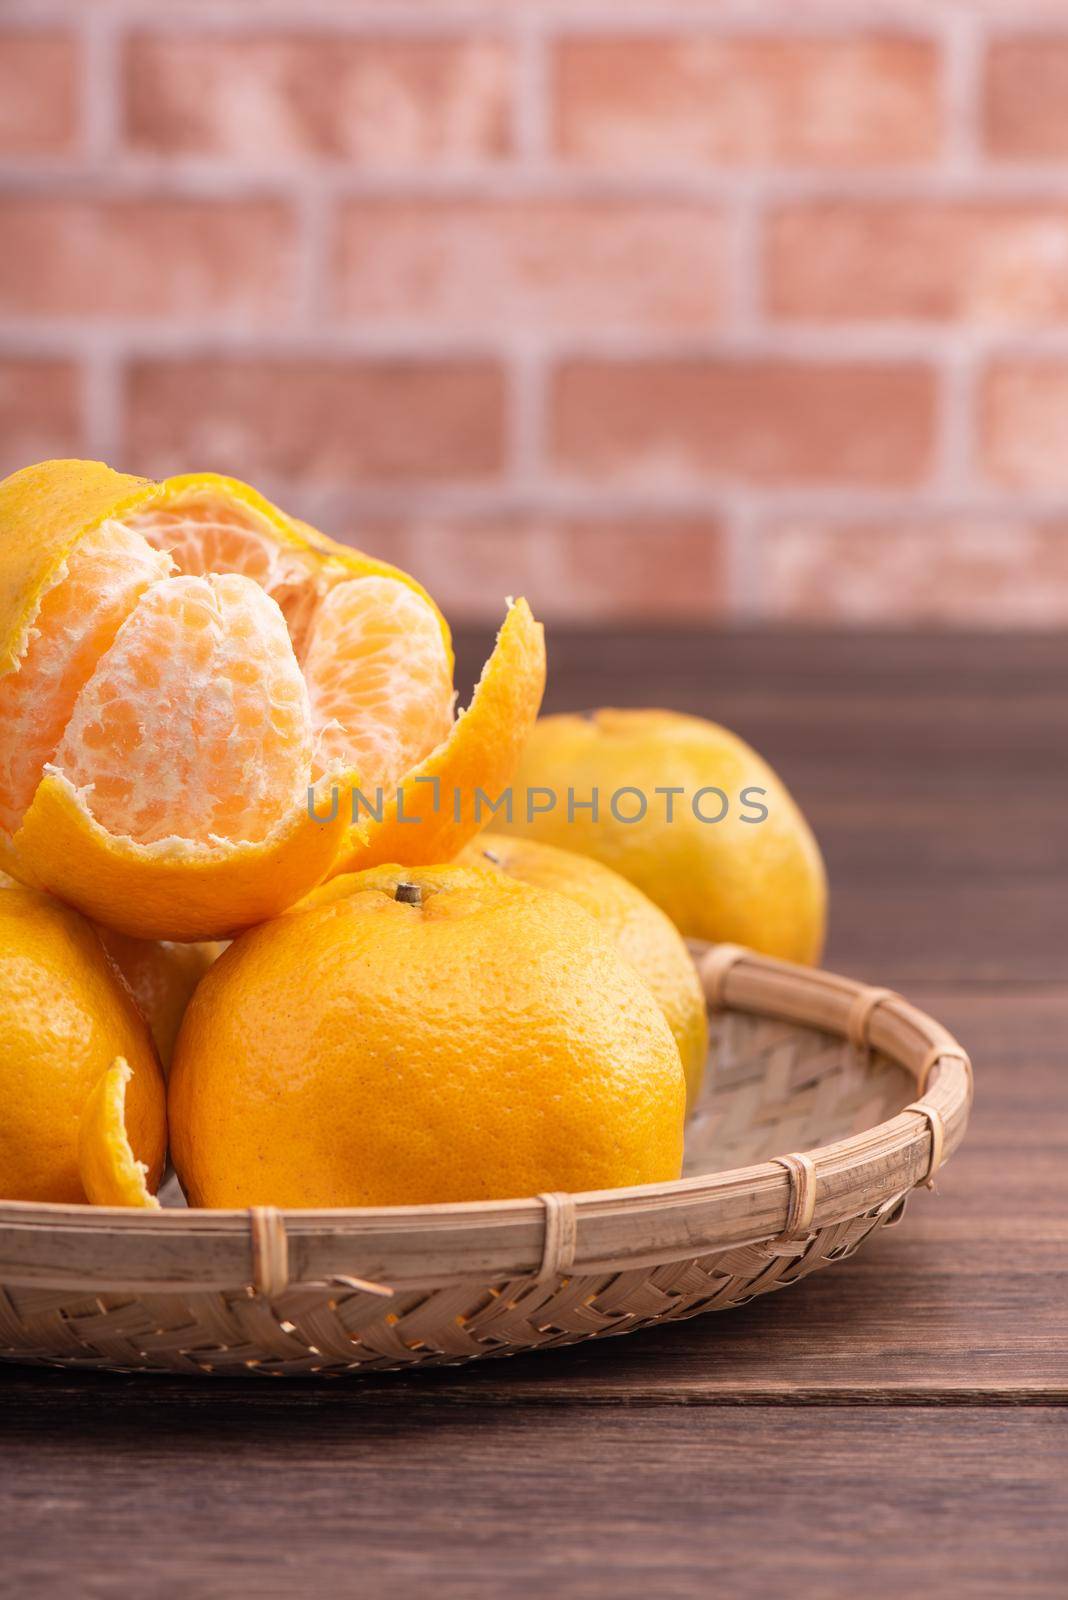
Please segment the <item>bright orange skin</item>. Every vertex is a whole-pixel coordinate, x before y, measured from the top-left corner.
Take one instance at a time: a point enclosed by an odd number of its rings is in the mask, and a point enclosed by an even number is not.
[[[166,1144],[165,1090],[148,1029],[124,982],[118,977],[93,928],[77,912],[31,890],[15,886],[0,893],[0,1198],[78,1204],[87,1199],[79,1173],[78,1150],[79,1122],[90,1093],[118,1055],[125,1058],[133,1072],[128,1101],[129,1139],[137,1159],[147,1163],[149,1188],[156,1189],[162,1174]]]
[[[678,1045],[687,1081],[689,1107],[696,1102],[705,1070],[709,1040],[707,1013],[701,982],[684,940],[666,915],[629,881],[594,859],[531,840],[519,839],[488,831],[467,845],[458,860],[483,869],[492,864],[516,880],[568,896],[595,918],[630,964],[640,973],[663,1010]]]
[[[681,1168],[685,1086],[678,1048],[650,992],[587,914],[563,897],[472,869],[385,867],[336,881],[314,892],[310,905],[242,936],[204,978],[185,1016],[175,1054],[169,1094],[173,1157],[191,1205],[379,1206],[522,1197],[548,1190],[598,1189],[676,1179]],[[393,896],[401,879],[422,887],[422,905],[403,904]]]
[[[223,942],[177,943],[136,939],[97,923],[96,931],[107,954],[130,989],[141,1013],[148,1025],[164,1072],[168,1072],[179,1027],[186,1008],[200,980],[226,947]],[[0,870],[0,890],[24,887]]]

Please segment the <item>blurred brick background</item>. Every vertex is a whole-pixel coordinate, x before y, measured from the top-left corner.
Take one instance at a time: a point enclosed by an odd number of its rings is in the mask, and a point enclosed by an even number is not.
[[[552,619],[693,618],[1040,626],[1068,621],[1068,0],[292,0],[0,0],[0,446],[4,469],[52,453],[89,453],[146,473],[208,466],[248,476],[292,510],[415,569],[457,619],[497,615],[504,592],[524,592]]]

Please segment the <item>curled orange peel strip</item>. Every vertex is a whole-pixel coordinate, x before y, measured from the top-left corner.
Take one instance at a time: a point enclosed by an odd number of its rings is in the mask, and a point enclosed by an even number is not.
[[[78,1154],[80,1179],[88,1200],[92,1205],[154,1209],[160,1209],[160,1201],[148,1190],[146,1165],[136,1159],[127,1134],[125,1108],[127,1087],[133,1076],[132,1070],[123,1057],[118,1057],[97,1081],[85,1104],[79,1126]]]
[[[468,709],[460,714],[447,739],[399,784],[399,796],[383,797],[381,822],[361,811],[362,833],[351,833],[334,867],[334,874],[395,862],[416,865],[447,861],[492,820],[486,808],[509,787],[540,709],[546,671],[544,629],[534,619],[524,598],[512,603]]]

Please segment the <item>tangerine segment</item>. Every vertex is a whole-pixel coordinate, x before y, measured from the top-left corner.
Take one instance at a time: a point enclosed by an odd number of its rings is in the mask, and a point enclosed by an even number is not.
[[[135,1158],[127,1133],[125,1108],[126,1090],[133,1074],[127,1062],[119,1056],[97,1082],[87,1100],[79,1123],[78,1154],[79,1175],[88,1201],[94,1205],[160,1209],[160,1202],[147,1186],[148,1167]]]
[[[117,517],[153,493],[156,487],[150,481],[121,474],[99,462],[55,459],[22,469],[0,482],[0,670],[0,676],[12,670],[25,651],[29,630],[38,612],[43,595],[55,580],[55,575],[77,540],[110,516]]]
[[[95,820],[108,832],[148,846],[170,839],[259,843],[305,796],[313,749],[307,692],[279,607],[249,577],[214,576],[170,578],[151,587],[123,625],[79,697],[55,758],[55,766],[85,798]]]
[[[331,807],[329,795],[316,794],[315,815],[305,799],[260,843],[200,843],[171,839],[147,846],[110,834],[97,822],[66,776],[53,770],[45,776],[15,841],[16,851],[41,884],[97,921],[134,937],[188,942],[224,938],[243,928],[278,916],[327,876],[350,830],[350,812],[345,802]],[[358,774],[347,774],[333,785],[342,796],[360,783]]]
[[[51,585],[43,593],[16,668],[0,678],[0,828],[12,835],[29,805],[46,764],[54,755],[77,699],[100,656],[111,646],[119,629],[150,585],[168,576],[170,559],[152,550],[139,534],[109,519],[83,537],[56,570]]]
[[[427,602],[438,621],[449,665],[450,674],[454,673],[455,663],[450,627],[428,591],[415,579],[401,569],[385,561],[337,541],[309,524],[296,518],[288,518],[289,526],[321,557],[330,560],[332,571],[334,562],[342,564],[346,577],[372,577],[391,578],[403,584]]]
[[[544,629],[533,618],[525,599],[512,604],[475,691],[470,707],[460,714],[447,739],[414,771],[406,774],[398,794],[383,802],[380,820],[365,817],[363,835],[354,832],[334,870],[339,872],[399,861],[416,865],[450,860],[472,836],[492,820],[486,808],[504,794],[511,782],[539,711],[545,683]]]
[[[342,582],[325,597],[318,612],[304,665],[317,743],[317,774],[357,768],[362,773],[365,789],[392,787],[447,737],[453,722],[452,668],[435,613],[423,598],[393,578],[370,577]]]
[[[178,498],[149,505],[130,516],[127,522],[157,550],[167,552],[182,575],[238,574],[253,580],[279,604],[297,652],[303,648],[315,610],[330,581],[323,561],[296,541],[289,543],[256,506],[222,498],[213,483],[192,485]]]
[[[211,472],[174,477],[160,484],[151,501],[131,516],[130,522],[154,547],[171,552],[180,572],[191,575],[232,572],[254,578],[278,601],[289,624],[298,659],[302,657],[318,604],[334,585],[350,578],[371,576],[395,579],[427,602],[436,617],[452,672],[451,636],[446,621],[422,586],[402,570],[331,539],[309,525],[289,516],[243,482]]]

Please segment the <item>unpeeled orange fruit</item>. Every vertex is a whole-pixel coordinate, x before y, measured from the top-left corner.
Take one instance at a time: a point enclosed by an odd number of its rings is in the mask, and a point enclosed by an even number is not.
[[[495,821],[494,828],[590,856],[625,876],[661,908],[685,936],[717,942],[735,942],[783,959],[809,964],[819,960],[825,932],[827,892],[823,858],[806,820],[778,776],[758,754],[728,729],[697,717],[661,710],[601,710],[588,715],[554,715],[539,721],[516,774],[513,814]]]
[[[0,892],[0,1198],[77,1204],[87,1199],[79,1167],[79,1128],[89,1097],[102,1076],[120,1055],[130,1068],[128,1116],[129,1140],[137,1160],[145,1163],[148,1189],[154,1191],[162,1174],[166,1142],[165,1100],[162,1076],[146,1025],[126,987],[116,973],[92,927],[79,913],[34,890],[17,887]]]
[[[468,843],[458,860],[473,866],[493,865],[517,880],[568,896],[594,917],[647,984],[661,1007],[677,1041],[687,1082],[688,1106],[695,1104],[703,1076],[708,1052],[708,1020],[702,985],[683,939],[668,917],[629,881],[596,860],[532,840],[515,838],[489,831]]]
[[[185,944],[136,939],[97,923],[96,931],[108,955],[129,987],[143,1017],[148,1024],[159,1059],[165,1071],[169,1068],[174,1044],[182,1017],[199,981],[225,948],[223,941]],[[20,887],[16,881],[0,870],[0,890]]]
[[[52,891],[106,925],[136,937],[190,941],[222,936],[281,912],[332,870],[383,860],[448,858],[478,829],[473,791],[505,787],[536,717],[544,681],[544,639],[523,601],[512,606],[469,711],[454,722],[453,660],[448,628],[425,592],[407,575],[293,522],[244,484],[208,473],[155,483],[118,474],[99,463],[60,461],[25,469],[0,486],[0,860],[21,880]],[[354,814],[350,796],[355,788],[370,801],[365,815]]]
[[[494,873],[457,866],[417,869],[386,866],[333,880],[284,917],[241,935],[201,982],[182,1023],[169,1084],[172,1156],[190,1204],[201,1206],[327,1206],[395,1205],[519,1197],[544,1191],[613,1187],[677,1178],[681,1166],[685,1084],[677,1045],[648,988],[589,915],[571,900]]]

